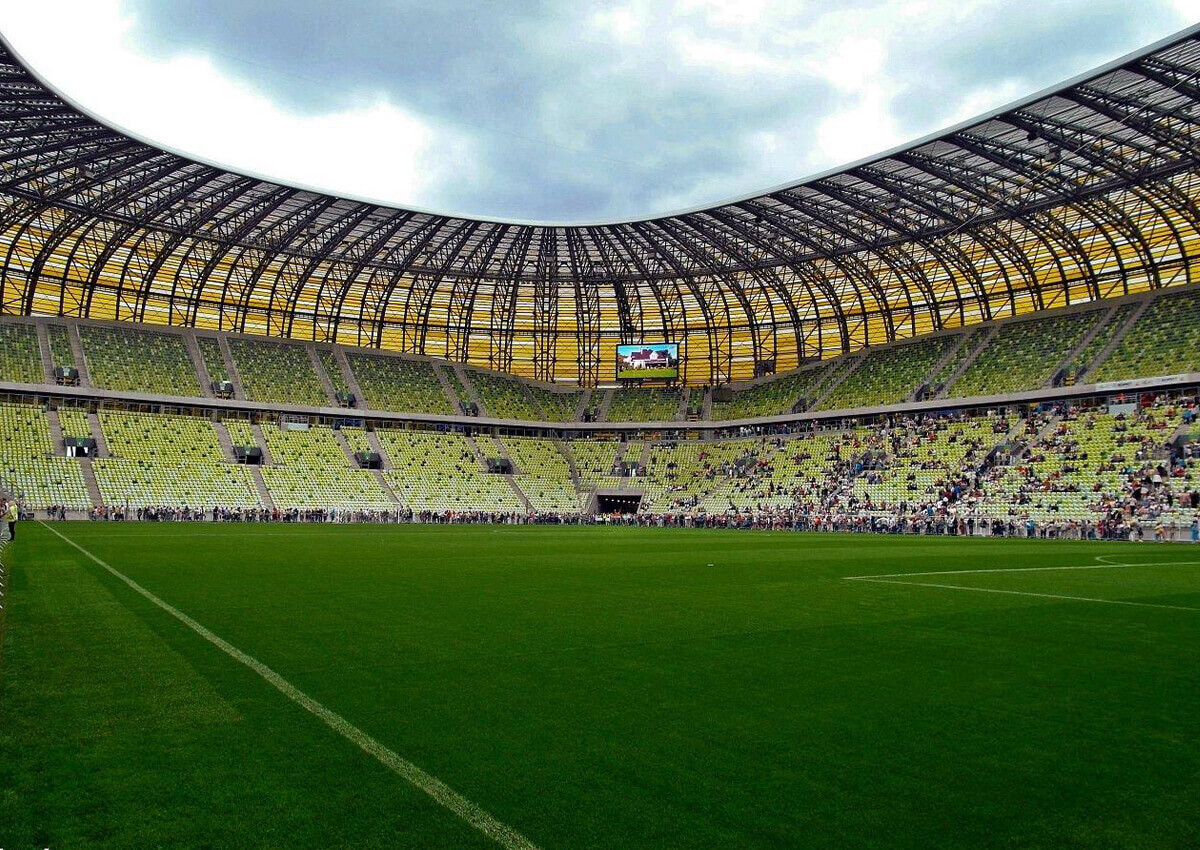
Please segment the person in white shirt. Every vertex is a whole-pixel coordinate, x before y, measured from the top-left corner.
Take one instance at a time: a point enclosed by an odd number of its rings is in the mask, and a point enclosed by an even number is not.
[[[16,526],[20,516],[19,505],[15,497],[8,505],[4,517],[7,524],[9,535],[9,541],[15,541]]]

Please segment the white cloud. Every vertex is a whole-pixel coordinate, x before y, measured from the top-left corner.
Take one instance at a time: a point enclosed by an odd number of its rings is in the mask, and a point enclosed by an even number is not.
[[[121,12],[136,0],[39,0],[0,5],[0,28],[38,71],[88,109],[146,138],[231,167],[333,192],[450,212],[557,221],[634,218],[748,194],[873,154],[998,106],[1162,35],[1200,16],[1200,0],[1145,0],[1136,8],[1111,0],[864,0],[851,4],[757,0],[566,0],[556,4],[474,4],[466,0],[441,0],[441,30],[430,24],[430,9],[407,0],[338,0],[295,0],[285,9],[263,0],[141,0],[139,19]],[[288,35],[248,28],[246,21],[273,21]]]
[[[316,115],[288,112],[249,86],[222,73],[208,57],[192,55],[155,59],[128,48],[132,21],[121,15],[117,0],[42,0],[42,4],[7,5],[0,17],[0,27],[33,68],[86,109],[135,134],[203,159],[288,182],[310,185],[332,192],[368,198],[412,198],[422,196],[447,177],[443,169],[471,162],[467,141],[444,128],[434,128],[380,96],[363,98],[347,110]],[[47,27],[47,6],[54,6],[55,16],[71,25]],[[97,61],[96,45],[126,45]]]

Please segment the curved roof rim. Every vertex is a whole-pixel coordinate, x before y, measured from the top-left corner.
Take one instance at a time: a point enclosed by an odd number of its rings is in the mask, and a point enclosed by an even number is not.
[[[1141,58],[1151,55],[1200,33],[1199,22],[1097,67],[973,117],[877,153],[791,181],[751,193],[665,213],[627,219],[578,222],[559,222],[454,214],[349,194],[341,194],[296,182],[281,180],[180,150],[153,140],[119,125],[85,107],[53,85],[23,57],[4,33],[0,31],[0,44],[47,90],[84,116],[102,126],[147,146],[201,165],[217,168],[232,174],[317,195],[393,210],[410,212],[446,220],[470,221],[567,230],[650,222],[690,215],[743,203],[807,185],[820,180],[877,162],[995,119],[1004,114],[1040,101],[1057,93],[1103,76]]]

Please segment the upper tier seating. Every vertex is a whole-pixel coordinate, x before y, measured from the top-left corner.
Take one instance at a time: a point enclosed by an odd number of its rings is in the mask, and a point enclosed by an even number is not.
[[[462,403],[471,403],[473,399],[460,377],[455,369],[448,367],[443,370],[456,398]]]
[[[227,463],[215,431],[208,420],[198,417],[100,410],[99,417],[107,446],[112,456],[93,460],[93,467],[104,502],[109,505],[137,507],[154,506],[182,506],[207,509],[215,506],[235,508],[257,506],[259,501],[247,467]]]
[[[1066,357],[1104,313],[1099,309],[1084,312],[1010,322],[1002,325],[984,351],[979,354],[959,379],[949,390],[949,396],[956,397],[997,394],[1036,389],[1046,384]]]
[[[256,401],[279,403],[291,403],[316,407],[326,407],[330,405],[324,389],[313,368],[312,362],[306,349],[301,345],[230,338],[229,343],[237,370],[248,399]]]
[[[319,360],[335,392],[349,394],[350,390],[337,357],[332,350],[319,347],[316,349]]]
[[[272,463],[260,469],[274,504],[281,509],[328,509],[349,510],[357,508],[383,510],[394,508],[394,504],[380,486],[372,471],[350,467],[349,461],[331,429],[323,426],[295,429],[283,428],[273,424],[264,424],[263,429]]]
[[[909,399],[949,347],[959,340],[954,336],[943,336],[882,349],[872,349],[867,351],[860,365],[821,402],[820,409],[824,410],[853,408],[897,403]]]
[[[1139,305],[1135,302],[1128,302],[1121,305],[1115,310],[1111,319],[1105,323],[1077,355],[1074,363],[1082,372],[1084,377],[1090,382],[1095,369],[1091,368],[1100,365],[1093,363],[1103,350],[1116,335]]]
[[[432,364],[395,357],[351,354],[348,361],[365,396],[364,404],[367,409],[438,414],[456,414],[433,370]]]
[[[133,329],[84,326],[79,329],[92,385],[109,389],[194,397],[201,393],[192,362],[182,337],[177,334],[159,333]]]
[[[393,429],[380,429],[376,433],[393,466],[385,475],[391,487],[402,503],[416,511],[487,511],[525,513],[524,506],[503,475],[486,473],[482,468],[466,437],[460,433]]]
[[[1120,341],[1105,363],[1089,376],[1089,382],[1101,382],[1182,373],[1200,370],[1200,289],[1194,288],[1184,293],[1160,296],[1153,301],[1135,324]]]
[[[961,341],[951,357],[938,370],[928,381],[930,387],[941,392],[945,390],[946,386],[958,370],[982,343],[987,331],[981,328],[967,328],[957,338]]]
[[[70,342],[68,329],[62,325],[50,323],[47,327],[53,368],[66,367],[79,368],[75,361]]]
[[[30,324],[5,322],[0,324],[0,380],[24,383],[44,383],[45,379],[35,325]]]
[[[537,421],[541,419],[541,414],[528,391],[527,386],[519,380],[490,373],[471,370],[469,376],[485,406],[489,416],[497,418]]]
[[[560,422],[569,422],[575,420],[575,414],[582,396],[582,392],[556,392],[540,386],[530,384],[525,386],[540,413],[538,418],[543,421]]]
[[[623,387],[613,391],[613,396],[606,419],[610,422],[663,422],[676,420],[680,401],[680,393],[677,389]]]
[[[27,507],[41,509],[55,504],[70,509],[86,509],[91,505],[80,463],[76,460],[56,456],[48,420],[43,408],[27,404],[1,403],[0,408],[0,484],[24,499]]]
[[[828,370],[828,365],[818,365],[772,379],[736,392],[730,402],[713,402],[712,418],[716,420],[727,420],[778,415],[792,412],[793,407],[802,400],[810,403],[814,400],[812,392]]]

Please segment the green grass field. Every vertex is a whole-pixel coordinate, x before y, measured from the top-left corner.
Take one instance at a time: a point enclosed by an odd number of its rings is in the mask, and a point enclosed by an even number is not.
[[[58,524],[57,530],[383,744],[442,781],[541,848],[1196,848],[1200,834],[1200,547],[592,528]],[[185,847],[483,848],[499,846],[330,728],[263,678],[44,528],[28,522],[4,557],[11,565],[0,676],[0,848]],[[893,578],[901,584],[846,580],[848,575],[1013,569]],[[1024,569],[1100,565],[1097,557],[1144,566],[1070,570]]]

